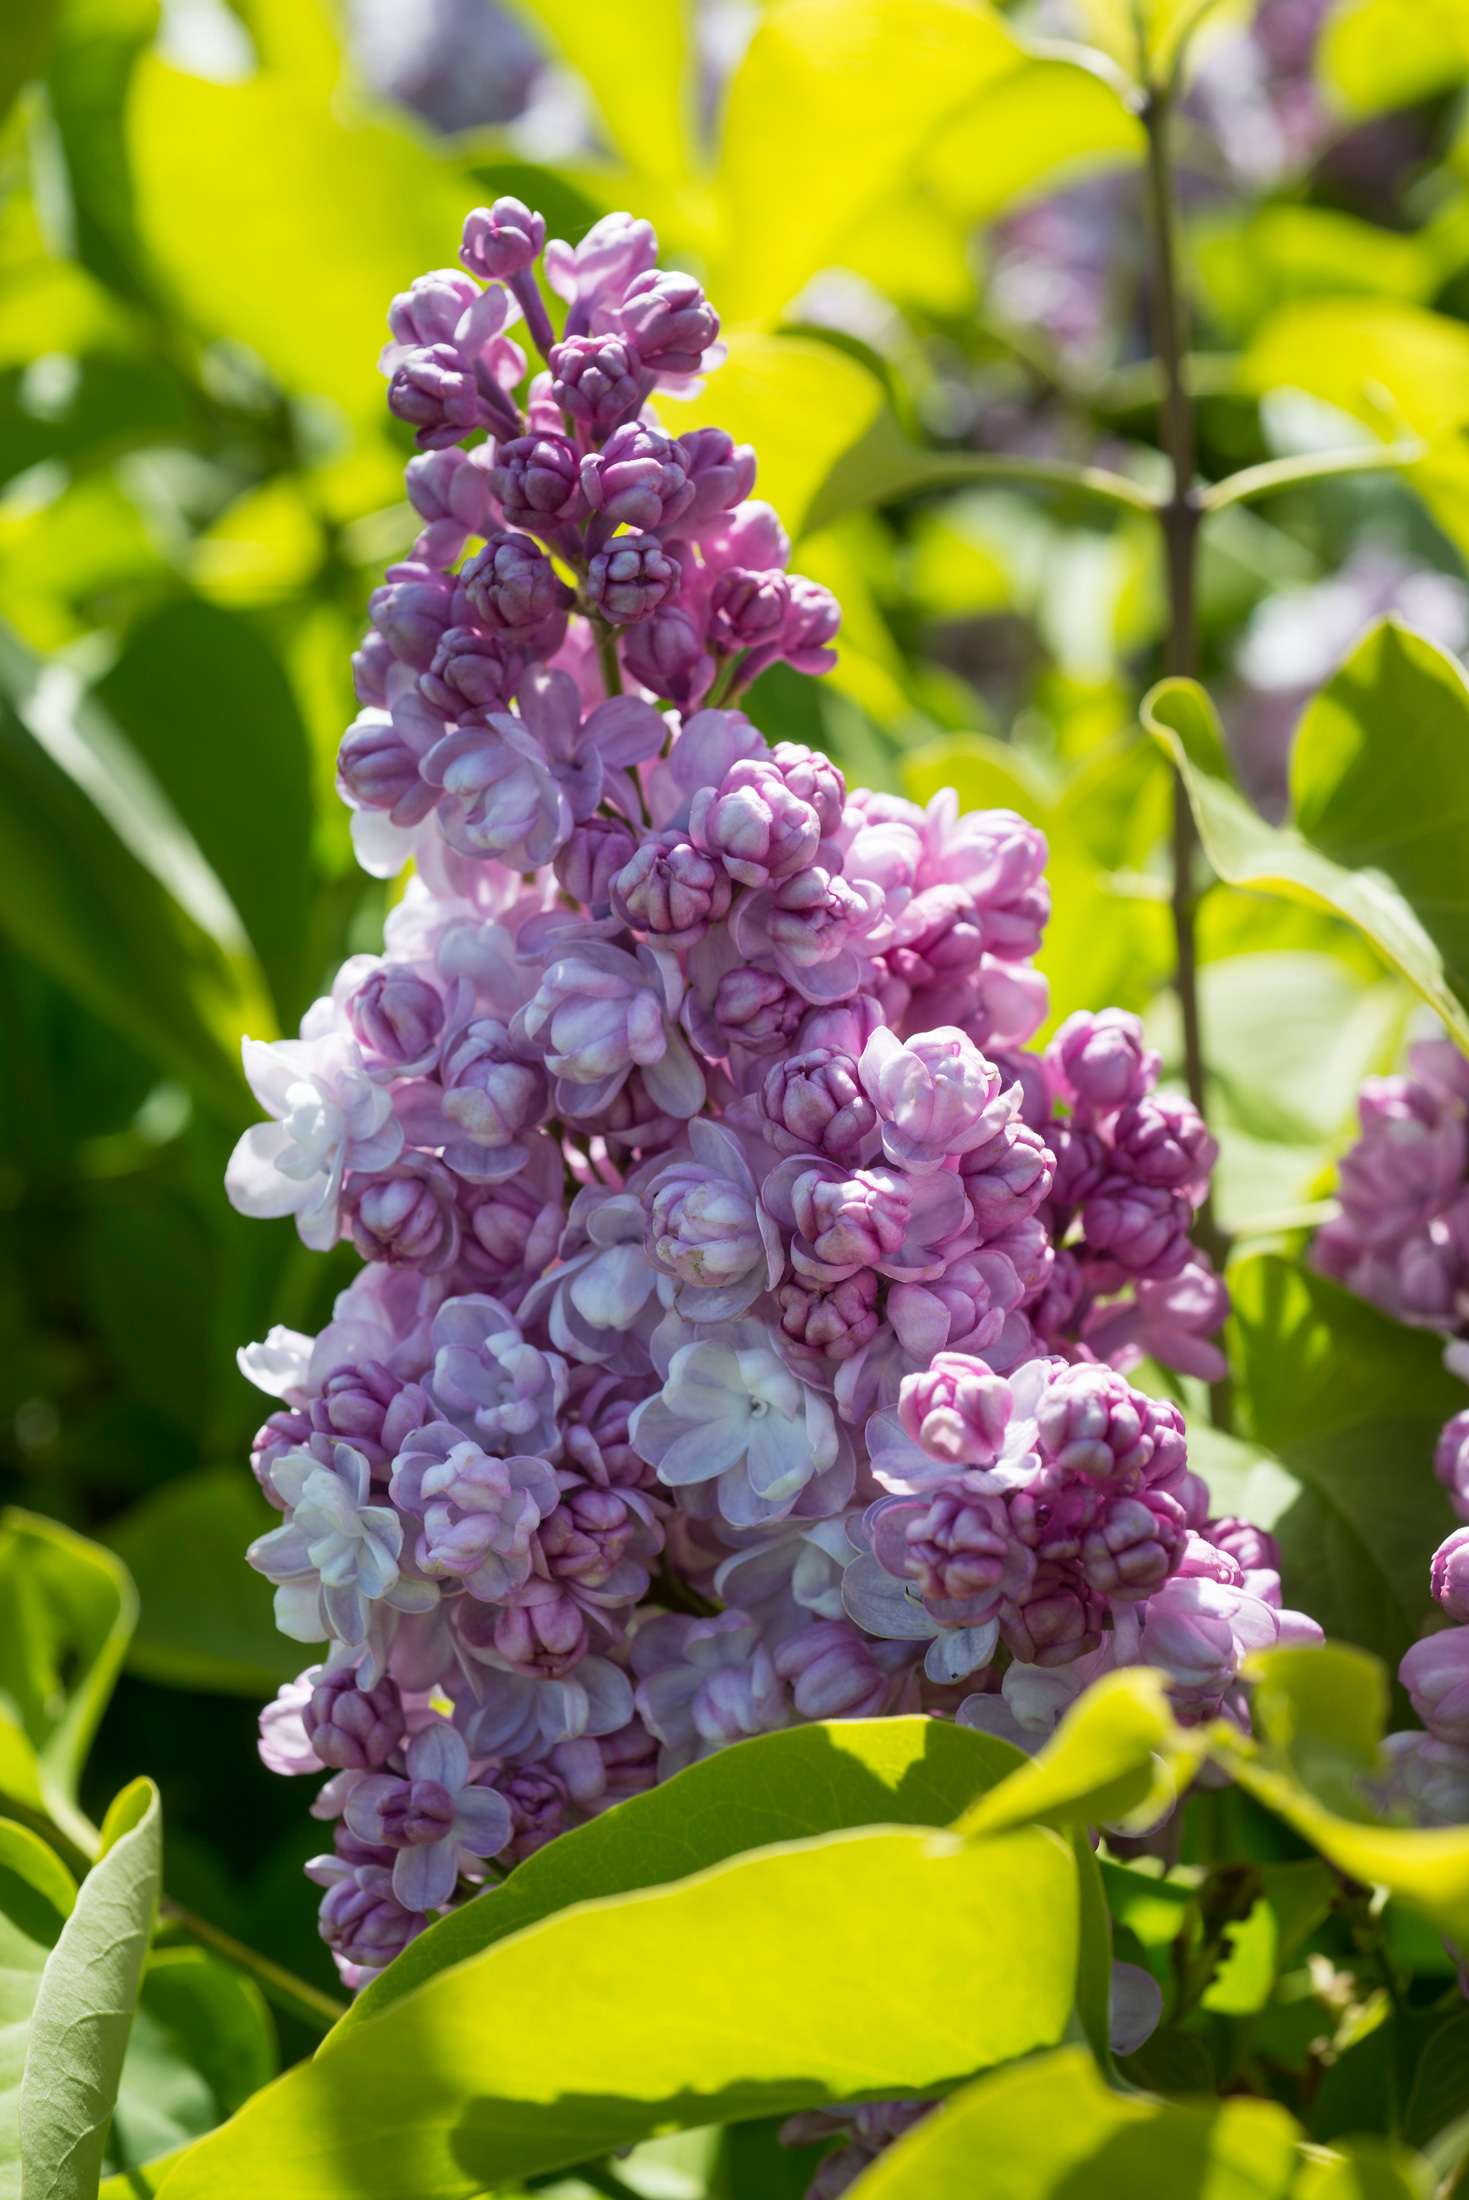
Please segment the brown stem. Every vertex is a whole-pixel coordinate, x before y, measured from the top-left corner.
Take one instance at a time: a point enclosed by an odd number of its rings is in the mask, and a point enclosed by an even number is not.
[[[1196,483],[1197,437],[1193,403],[1186,377],[1187,334],[1185,304],[1179,279],[1173,207],[1168,94],[1155,88],[1142,110],[1148,145],[1147,190],[1153,255],[1151,300],[1155,347],[1162,373],[1161,440],[1171,468],[1171,492],[1159,515],[1164,541],[1169,613],[1163,663],[1168,674],[1197,678],[1196,572],[1198,535],[1203,509]],[[1175,988],[1181,1015],[1185,1080],[1190,1097],[1201,1115],[1207,1115],[1206,1073],[1199,1007],[1196,919],[1199,896],[1196,880],[1198,837],[1184,782],[1176,771],[1173,786],[1171,910],[1175,941]],[[1228,1246],[1215,1221],[1210,1197],[1199,1210],[1193,1234],[1220,1267]],[[1211,1387],[1212,1416],[1218,1426],[1230,1425],[1228,1379]]]

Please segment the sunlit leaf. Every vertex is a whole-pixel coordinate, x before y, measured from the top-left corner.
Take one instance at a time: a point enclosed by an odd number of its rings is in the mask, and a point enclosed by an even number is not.
[[[104,1853],[82,1884],[76,1902],[46,1963],[34,2008],[19,2107],[26,2200],[93,2200],[152,1929],[161,1876],[161,1807],[153,1782],[141,1778],[116,1799],[103,1829]]]
[[[912,174],[934,134],[982,90],[1018,66],[1024,55],[1013,34],[991,9],[955,0],[779,0],[767,9],[729,90],[720,178],[724,232],[714,291],[732,323],[772,321],[818,270],[842,259],[842,240],[883,197]]]
[[[1060,59],[1029,59],[982,92],[942,129],[922,154],[922,175],[946,209],[965,224],[994,218],[1016,198],[1038,188],[1061,188],[1096,172],[1141,159],[1144,147],[1143,129],[1110,82],[1091,70]]]
[[[947,1826],[980,1794],[1015,1768],[1020,1758],[1010,1745],[944,1722],[909,1717],[816,1724],[751,1739],[685,1769],[670,1780],[563,1835],[519,1865],[508,1881],[434,1924],[358,1997],[334,2039],[371,2017],[435,1973],[575,1903],[667,1882],[754,1847],[871,1823]]]
[[[945,2092],[969,2072],[1058,2041],[1072,2004],[1078,1943],[1074,1858],[1059,1836],[1040,1828],[985,1842],[922,1830],[862,1830],[760,1850],[668,1887],[585,1905],[517,1934],[443,1973],[294,2070],[181,2160],[162,2188],[171,2200],[228,2192],[278,2200],[399,2200],[406,2190],[451,2197],[580,2160],[672,2127],[778,2113],[826,2101]],[[628,2023],[627,2011],[660,2007],[678,1978],[699,1981],[672,2024]]]
[[[977,1839],[1030,1823],[1066,1826],[1125,1821],[1134,1813],[1141,1822],[1154,1823],[1187,1784],[1204,1750],[1177,1727],[1164,1689],[1166,1676],[1144,1666],[1103,1676],[1073,1705],[1041,1752],[987,1792],[958,1822],[958,1830]]]
[[[1243,1743],[1221,1724],[1215,1728],[1212,1751],[1233,1777],[1302,1834],[1329,1861],[1362,1884],[1384,1887],[1460,1942],[1469,1934],[1469,1828],[1409,1829],[1370,1822],[1370,1806],[1357,1781],[1373,1770],[1387,1694],[1383,1669],[1362,1652],[1330,1643],[1322,1650],[1274,1650],[1251,1662],[1258,1747]],[[1332,1800],[1347,1803],[1360,1815],[1352,1818],[1331,1807]]]
[[[109,2153],[134,2170],[169,2155],[213,2129],[274,2077],[278,2062],[273,2021],[257,1985],[243,1973],[196,1946],[155,1950],[147,1966],[120,2080]]]
[[[954,2097],[886,2152],[852,2187],[853,2200],[935,2200],[935,2196],[962,2193],[972,2200],[1131,2200],[1196,2193],[1229,2200],[1285,2200],[1298,2165],[1300,2132],[1285,2109],[1272,2102],[1235,2099],[1213,2106],[1181,2106],[1109,2089],[1085,2049],[1070,2046],[981,2080]]]
[[[1409,883],[1375,870],[1356,870],[1325,852],[1294,826],[1269,826],[1239,793],[1228,771],[1219,724],[1208,696],[1196,683],[1173,679],[1154,687],[1142,706],[1143,719],[1183,775],[1205,851],[1217,874],[1231,884],[1307,903],[1347,919],[1364,933],[1381,956],[1418,990],[1465,1045],[1469,1047],[1469,1016],[1445,973],[1446,950],[1439,936],[1441,914],[1450,918],[1450,940],[1457,942],[1459,915],[1425,898],[1415,907]],[[1435,817],[1423,821],[1431,838],[1441,818],[1451,834],[1455,809],[1452,792],[1445,807],[1442,793],[1452,788],[1456,759],[1444,752],[1447,787],[1434,798]],[[1414,650],[1440,655],[1414,635]],[[1445,706],[1454,698],[1442,682],[1438,694]],[[1424,729],[1431,744],[1442,718]],[[1459,768],[1469,768],[1469,749]],[[1410,729],[1400,726],[1405,745]]]
[[[690,76],[688,46],[690,9],[680,0],[649,0],[639,7],[636,38],[608,38],[605,18],[578,0],[516,0],[521,12],[549,39],[567,65],[585,79],[614,149],[638,181],[645,177],[674,190],[686,183],[689,164],[688,141],[697,89]]]
[[[1469,76],[1469,9],[1464,0],[1339,0],[1323,26],[1317,65],[1324,84],[1348,107],[1364,113],[1410,105]]]
[[[10,1507],[0,1518],[0,1725],[19,1761],[23,1744],[44,1807],[73,1833],[77,1784],[89,1746],[113,1688],[136,1617],[137,1599],[124,1566],[108,1551],[51,1520]],[[9,1770],[0,1752],[0,1782]],[[83,1822],[82,1845],[90,1838]]]
[[[401,131],[340,115],[330,86],[292,54],[241,83],[221,84],[182,74],[151,53],[139,65],[127,120],[141,224],[154,260],[190,315],[210,334],[232,336],[252,346],[289,389],[330,395],[353,420],[376,428],[384,414],[384,385],[376,370],[390,297],[427,269],[454,264],[468,194],[454,172]],[[316,0],[300,0],[298,15],[321,17]]]

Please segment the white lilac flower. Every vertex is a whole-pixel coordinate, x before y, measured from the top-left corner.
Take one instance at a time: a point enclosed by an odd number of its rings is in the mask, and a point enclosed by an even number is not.
[[[719,1512],[736,1528],[787,1517],[808,1490],[819,1491],[819,1510],[828,1513],[850,1493],[851,1456],[829,1402],[794,1375],[779,1353],[773,1334],[755,1321],[721,1325],[718,1340],[702,1337],[674,1319],[665,1326],[671,1345],[662,1391],[638,1405],[630,1419],[630,1441],[668,1486],[681,1490],[714,1481]]]
[[[296,1641],[315,1642],[329,1637],[351,1646],[366,1643],[372,1606],[382,1601],[401,1612],[423,1612],[438,1601],[437,1586],[402,1575],[399,1565],[403,1539],[402,1521],[391,1507],[371,1502],[370,1470],[365,1456],[347,1443],[332,1444],[330,1465],[305,1447],[286,1454],[272,1465],[273,1480],[288,1506],[286,1523],[253,1542],[247,1554],[251,1564],[276,1584],[275,1612],[279,1630]]]
[[[328,1250],[340,1234],[340,1204],[346,1170],[378,1170],[396,1161],[403,1147],[403,1130],[392,1115],[390,1095],[368,1077],[357,1044],[342,1034],[311,1040],[242,1043],[245,1074],[253,1092],[274,1120],[248,1129],[236,1145],[226,1172],[226,1191],[237,1211],[259,1219],[294,1214],[302,1241],[314,1250]]]

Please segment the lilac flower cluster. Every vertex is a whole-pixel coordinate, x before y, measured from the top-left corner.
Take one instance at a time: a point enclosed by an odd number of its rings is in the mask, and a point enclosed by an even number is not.
[[[1339,1164],[1337,1194],[1342,1212],[1316,1234],[1313,1258],[1323,1272],[1404,1323],[1451,1333],[1469,1324],[1469,1062],[1448,1039],[1417,1042],[1410,1051],[1410,1074],[1366,1079],[1359,1098],[1361,1135]]]
[[[776,515],[748,499],[755,460],[714,428],[670,440],[646,404],[714,360],[717,319],[690,278],[658,273],[648,225],[613,216],[542,264],[567,309],[558,340],[533,274],[544,224],[511,200],[469,216],[461,259],[393,302],[390,402],[423,446],[407,477],[425,532],[375,596],[340,773],[367,866],[414,869],[376,956],[354,955],[290,1041],[245,1043],[245,1072],[268,1118],[241,1138],[226,1183],[243,1213],[293,1216],[313,1249],[349,1238],[365,1264],[317,1338],[278,1329],[240,1363],[275,1400],[252,1463],[283,1523],[251,1548],[287,1636],[326,1651],[263,1715],[262,1752],[275,1770],[327,1774],[315,1812],[336,1823],[321,1927],[351,1983],[377,1971],[438,1911],[573,1824],[734,1740],[795,1722],[927,1708],[1035,1738],[1104,1663],[1165,1665],[1189,1716],[1233,1705],[1246,1652],[1311,1630],[1282,1610],[1269,1550],[1238,1523],[1211,1521],[1176,1410],[1125,1381],[1142,1357],[1212,1378],[1225,1292],[1188,1235],[1215,1153],[1195,1111],[1163,1093],[1138,1020],[1115,1010],[1073,1017],[1036,1053],[1047,988],[1032,964],[1049,914],[1044,837],[1017,816],[853,791],[825,755],[765,739],[730,697],[773,658],[820,670],[838,613],[821,592],[789,578]],[[521,314],[546,362],[519,408],[526,361],[505,332]]]
[[[1430,1593],[1451,1624],[1416,1641],[1400,1662],[1399,1677],[1424,1728],[1388,1735],[1385,1742],[1389,1770],[1378,1799],[1407,1812],[1414,1822],[1428,1827],[1469,1823],[1469,1527],[1460,1527],[1442,1543],[1430,1562]]]

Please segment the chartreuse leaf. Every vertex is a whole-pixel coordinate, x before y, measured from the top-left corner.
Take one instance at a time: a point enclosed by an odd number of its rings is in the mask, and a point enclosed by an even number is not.
[[[681,0],[650,0],[639,9],[637,38],[623,40],[607,38],[605,19],[576,0],[519,0],[520,8],[548,34],[569,66],[587,81],[614,148],[633,174],[676,190],[688,181],[690,128],[698,89],[689,79],[687,41],[689,11]]]
[[[520,1864],[507,1881],[432,1925],[360,1994],[331,2037],[335,2041],[438,1972],[575,1903],[666,1883],[758,1846],[877,1823],[946,1827],[979,1795],[1024,1762],[1021,1752],[993,1737],[920,1716],[810,1725],[748,1740],[716,1754],[564,1835]]]
[[[1319,844],[1302,826],[1269,826],[1238,791],[1230,776],[1217,717],[1205,691],[1196,682],[1169,678],[1151,690],[1142,707],[1143,721],[1183,776],[1206,855],[1218,874],[1230,884],[1320,908],[1354,923],[1383,958],[1424,996],[1465,1047],[1469,1049],[1469,1016],[1446,967],[1450,951],[1461,953],[1462,909],[1428,891],[1439,879],[1439,846],[1430,823],[1427,848],[1419,847],[1405,802],[1388,796],[1400,839],[1378,844],[1389,867],[1360,870]],[[1469,766],[1469,712],[1466,706],[1459,740],[1466,743],[1462,759],[1449,756],[1453,710],[1441,708],[1426,735],[1444,764],[1444,783],[1432,802],[1436,815],[1446,817],[1441,838],[1463,837],[1464,878],[1469,881],[1469,838],[1456,788]],[[1363,748],[1387,735],[1381,710],[1359,725]],[[1417,731],[1403,721],[1394,747],[1418,749]],[[1372,635],[1324,694],[1331,696],[1375,639]],[[1387,776],[1390,754],[1374,754],[1372,777]],[[1419,637],[1402,636],[1418,652],[1440,655]],[[1451,692],[1438,682],[1436,700],[1453,704]],[[1416,782],[1420,775],[1409,763],[1407,776]]]
[[[0,1516],[0,1788],[28,1807],[44,1809],[89,1852],[95,1836],[75,1808],[78,1779],[93,1735],[114,1685],[136,1619],[137,1599],[125,1568],[112,1554],[56,1522],[12,1508]]]
[[[219,1466],[170,1480],[107,1528],[109,1543],[131,1572],[140,1600],[139,1622],[126,1656],[129,1670],[169,1686],[246,1695],[258,1700],[299,1671],[302,1652],[275,1629],[270,1585],[238,1561],[240,1552],[277,1520],[242,1468]]]
[[[1068,1843],[1042,1827],[984,1842],[921,1829],[869,1828],[761,1849],[669,1886],[572,1908],[440,1974],[379,2016],[332,2041],[187,2154],[162,2186],[168,2200],[259,2191],[274,2200],[445,2200],[592,2157],[666,2129],[772,2115],[830,2101],[944,2093],[971,2072],[1060,2041],[1072,2008],[1077,1964],[1077,1873]],[[698,1982],[672,2022],[658,2019],[676,1979]]]
[[[1139,1666],[1103,1676],[1072,1706],[1043,1750],[982,1796],[958,1822],[956,1831],[980,1839],[1024,1824],[1155,1823],[1190,1778],[1206,1752],[1203,1740],[1178,1728],[1167,1699],[1164,1674]]]
[[[1002,77],[968,104],[922,153],[922,178],[949,214],[965,224],[993,218],[1013,198],[1060,168],[1068,181],[1119,163],[1141,159],[1146,146],[1142,126],[1109,82],[1092,70],[1058,58],[1034,58]]]
[[[851,2189],[854,2200],[931,2200],[961,2193],[966,2200],[1166,2200],[1184,2200],[1286,2200],[1300,2164],[1298,2128],[1285,2109],[1270,2101],[1232,2099],[1208,2106],[1182,2106],[1109,2089],[1086,2050],[1070,2045],[969,2085],[882,2155]]]
[[[1469,1933],[1469,1827],[1428,1830],[1404,1829],[1371,1821],[1363,1780],[1376,1769],[1387,1692],[1383,1667],[1368,1654],[1337,1643],[1320,1650],[1278,1650],[1262,1655],[1249,1669],[1257,1683],[1252,1710],[1258,1741],[1248,1743],[1221,1722],[1213,1731],[1211,1751],[1234,1778],[1301,1833],[1327,1860],[1359,1882],[1385,1887],[1461,1943]]]
[[[1316,65],[1324,82],[1350,109],[1374,111],[1408,105],[1469,76],[1469,4],[1464,0],[1354,0],[1330,10],[1323,28]]]
[[[375,436],[383,411],[383,384],[375,370],[390,297],[426,269],[453,263],[469,195],[452,167],[401,131],[349,115],[338,101],[325,9],[308,1],[266,11],[265,35],[257,34],[264,65],[248,81],[224,84],[180,73],[151,51],[138,63],[128,113],[128,143],[141,229],[160,272],[185,310],[204,330],[248,342],[290,390],[326,395]],[[308,284],[285,279],[287,269],[312,270]],[[293,38],[291,16],[310,34]],[[222,255],[215,240],[228,236],[232,247]]]
[[[1378,1654],[1395,1669],[1429,1609],[1427,1570],[1432,1552],[1455,1524],[1447,1499],[1431,1468],[1438,1428],[1462,1403],[1463,1389],[1441,1364],[1441,1344],[1432,1335],[1404,1327],[1307,1268],[1268,1254],[1236,1263],[1229,1272],[1234,1311],[1230,1339],[1238,1403],[1249,1434],[1301,1485],[1300,1494],[1268,1523],[1282,1546],[1285,1602],[1316,1617],[1328,1633]]]
[[[717,257],[710,291],[731,323],[771,323],[815,273],[842,258],[841,243],[885,197],[908,181],[934,134],[979,94],[1020,66],[1026,55],[1014,35],[992,9],[969,0],[782,0],[767,8],[729,89],[720,175],[723,252]]]
[[[93,2200],[153,1926],[161,1873],[161,1806],[153,1782],[140,1778],[116,1798],[103,1828],[103,1852],[82,1886],[45,1966],[35,2004],[19,2103],[23,2200]]]
[[[36,1835],[12,1821],[0,1819],[0,2193],[8,2200],[19,2194],[19,2093],[30,2020],[45,1963],[76,1900],[76,1886],[53,1850]]]

